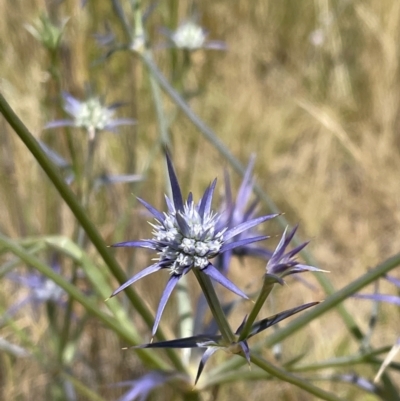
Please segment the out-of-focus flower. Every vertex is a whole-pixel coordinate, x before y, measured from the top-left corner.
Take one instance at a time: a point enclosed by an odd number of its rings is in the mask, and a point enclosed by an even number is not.
[[[43,14],[32,24],[26,24],[25,27],[43,46],[49,50],[54,51],[59,47],[65,27],[69,19],[70,18],[64,18],[60,24],[60,27],[52,23],[48,15]]]
[[[33,273],[23,274],[10,273],[7,277],[11,280],[29,289],[30,293],[23,299],[17,302],[5,313],[5,317],[9,317],[13,315],[22,307],[27,304],[31,303],[35,305],[42,303],[50,302],[63,305],[66,295],[64,290],[51,280],[37,272],[31,272]],[[52,269],[57,272],[61,271],[58,265],[54,264]]]
[[[115,103],[108,106],[104,106],[100,98],[94,96],[90,97],[85,101],[80,101],[69,94],[63,91],[64,106],[64,110],[74,119],[70,120],[57,120],[46,124],[45,128],[54,128],[64,126],[79,127],[87,130],[90,139],[93,139],[97,131],[108,131],[115,132],[116,127],[123,125],[130,125],[135,124],[135,120],[131,119],[123,118],[122,119],[114,118],[115,109],[123,105],[120,103]]]
[[[192,269],[198,269],[201,274],[205,274],[238,295],[247,298],[247,296],[220,272],[209,260],[222,253],[238,247],[268,238],[264,235],[235,241],[230,241],[244,231],[277,216],[273,215],[264,216],[244,222],[232,228],[223,228],[218,225],[219,215],[211,210],[211,206],[216,180],[208,187],[199,202],[195,205],[191,192],[184,203],[179,185],[170,159],[167,154],[167,163],[173,198],[172,202],[167,196],[168,213],[162,213],[143,200],[138,199],[156,219],[153,232],[153,238],[148,240],[123,242],[113,245],[119,247],[137,247],[151,249],[157,251],[159,255],[157,262],[138,273],[115,291],[111,296],[114,296],[138,280],[161,269],[168,269],[171,275],[162,295],[155,318],[152,334],[155,335],[163,311],[169,297],[180,278]]]
[[[286,228],[278,245],[266,266],[267,274],[275,275],[281,278],[285,276],[308,271],[321,272],[328,272],[315,267],[299,263],[295,258],[296,256],[309,242],[306,242],[285,253],[287,247],[293,238],[298,228],[296,225],[286,238],[287,228]]]
[[[131,387],[123,396],[118,399],[118,401],[145,401],[148,397],[151,392],[156,388],[170,381],[178,379],[183,380],[187,380],[187,377],[181,374],[174,372],[152,371],[148,373],[137,379],[118,383],[114,386],[123,387]]]
[[[256,214],[258,203],[258,199],[251,201],[253,182],[252,173],[256,157],[252,157],[248,165],[237,195],[236,200],[233,199],[229,176],[225,172],[225,191],[223,203],[220,209],[221,218],[219,219],[218,226],[225,227],[231,228],[244,222],[254,218]],[[254,243],[246,245],[240,246],[218,256],[215,263],[222,272],[226,273],[230,265],[230,260],[233,255],[241,257],[244,256],[253,256],[268,260],[272,256],[272,252]],[[240,234],[237,238],[243,239],[255,234],[250,231],[247,231]]]
[[[200,26],[194,22],[189,20],[180,24],[178,28],[173,32],[172,32],[167,29],[163,29],[163,33],[167,36],[175,47],[192,51],[202,49],[225,50],[226,46],[224,42],[220,41],[212,40],[207,40],[208,32]]]

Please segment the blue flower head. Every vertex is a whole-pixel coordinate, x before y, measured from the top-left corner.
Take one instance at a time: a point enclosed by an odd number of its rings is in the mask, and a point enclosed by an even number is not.
[[[155,263],[141,271],[117,289],[112,295],[116,295],[130,285],[142,278],[161,269],[168,269],[170,273],[170,278],[164,290],[158,307],[152,332],[154,337],[167,301],[180,278],[192,269],[197,269],[238,295],[247,299],[246,295],[221,273],[210,260],[217,256],[238,247],[269,238],[265,236],[258,236],[236,240],[233,239],[243,232],[277,215],[268,215],[246,221],[232,228],[222,227],[218,224],[220,215],[211,210],[212,199],[216,183],[216,179],[208,186],[199,202],[195,204],[191,192],[185,202],[183,199],[179,184],[170,159],[167,154],[167,163],[172,192],[172,200],[166,197],[168,211],[162,213],[140,198],[139,200],[150,212],[155,218],[153,225],[153,238],[148,240],[123,242],[113,245],[117,247],[137,247],[155,250],[159,256]]]

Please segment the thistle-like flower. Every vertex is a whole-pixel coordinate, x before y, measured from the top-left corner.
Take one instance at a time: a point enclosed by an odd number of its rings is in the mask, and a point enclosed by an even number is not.
[[[308,271],[321,272],[327,272],[327,271],[311,266],[299,263],[295,258],[298,253],[309,243],[305,242],[285,253],[287,247],[293,238],[297,230],[298,226],[295,226],[286,238],[287,228],[285,230],[277,247],[267,264],[266,269],[268,274],[276,275],[281,278],[285,276]]]
[[[168,269],[170,273],[170,278],[163,293],[158,307],[152,332],[154,336],[158,327],[161,316],[169,297],[180,278],[192,269],[198,269],[201,274],[205,274],[241,297],[247,298],[247,296],[229,280],[212,264],[210,260],[220,254],[240,246],[267,239],[267,236],[259,236],[232,241],[231,240],[242,232],[276,216],[271,214],[244,222],[230,229],[218,227],[219,215],[211,210],[211,206],[216,180],[206,189],[204,195],[196,205],[191,194],[184,203],[178,181],[170,159],[167,154],[167,163],[173,197],[172,201],[166,196],[168,212],[162,213],[140,198],[139,200],[150,212],[156,219],[153,232],[153,238],[148,240],[124,242],[112,245],[118,247],[139,247],[155,250],[159,256],[157,262],[141,271],[116,290],[111,296],[114,296],[138,280],[161,269]]]
[[[114,116],[116,107],[117,108],[123,105],[120,103],[115,103],[108,106],[104,106],[100,98],[94,96],[90,97],[85,101],[80,101],[69,94],[63,91],[64,109],[74,120],[57,120],[46,124],[45,128],[54,128],[64,126],[78,127],[86,130],[89,134],[89,139],[93,139],[95,135],[96,131],[108,131],[115,132],[115,128],[122,125],[131,125],[135,123],[135,120],[126,118],[120,119],[115,119]]]

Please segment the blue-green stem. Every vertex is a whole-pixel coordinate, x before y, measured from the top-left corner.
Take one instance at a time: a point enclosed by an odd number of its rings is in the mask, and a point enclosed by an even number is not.
[[[344,401],[344,400],[331,393],[328,392],[318,387],[317,387],[305,380],[295,376],[288,372],[275,366],[262,358],[251,354],[251,362],[253,363],[269,374],[281,380],[292,384],[323,400],[330,401]]]
[[[80,204],[76,197],[60,175],[56,168],[47,157],[36,140],[11,108],[6,100],[0,92],[0,111],[11,126],[43,169],[55,187],[85,231],[88,237],[91,241],[114,276],[121,285],[127,281],[127,277],[115,259],[110,253],[101,236],[92,222],[88,217],[85,210]],[[125,292],[131,303],[142,317],[149,328],[153,326],[154,320],[153,315],[142,301],[142,298],[135,292],[133,288],[128,287]],[[181,371],[186,371],[177,353],[173,350],[167,348],[166,352],[176,368]],[[166,339],[161,329],[159,329],[157,335],[160,340]]]
[[[379,264],[379,265],[334,294],[330,296],[323,302],[314,307],[293,320],[284,327],[271,334],[267,339],[253,346],[252,350],[257,351],[266,347],[270,347],[288,337],[294,334],[299,330],[311,322],[334,308],[339,304],[382,276],[400,265],[400,253]],[[239,359],[232,359],[216,367],[210,374],[215,375],[221,372],[236,369],[246,362]]]
[[[161,87],[183,112],[192,123],[228,162],[233,168],[237,172],[242,176],[245,174],[245,168],[233,155],[220,139],[216,135],[211,128],[206,125],[191,109],[179,93],[174,90],[152,59],[146,56],[146,54],[142,54],[142,59],[144,64],[159,83]],[[349,331],[359,340],[363,339],[363,334],[353,318],[341,304],[338,310]],[[260,198],[270,209],[274,213],[281,213],[276,205],[262,189],[259,185],[254,184],[254,190]],[[317,274],[315,276],[327,295],[334,294],[335,289],[329,280],[325,275]],[[317,265],[309,253],[303,250],[302,254],[308,265]],[[282,226],[285,227],[289,225],[286,219],[282,215],[277,218]],[[294,239],[295,243],[301,243],[296,236]]]
[[[372,350],[366,353],[360,353],[353,355],[331,359],[324,361],[298,366],[289,366],[285,365],[286,369],[292,372],[302,372],[319,371],[325,369],[340,368],[349,367],[353,369],[355,365],[363,364],[364,365],[369,364],[367,365],[381,366],[382,360],[375,358],[379,355],[384,354],[391,350],[391,346],[386,346],[375,350]],[[215,375],[209,376],[204,384],[204,388],[212,388],[214,385],[223,384],[240,380],[246,381],[271,379],[273,377],[265,371],[242,369],[241,370],[235,369],[234,370]],[[392,362],[391,367],[399,371],[399,366],[393,365]]]
[[[228,322],[224,312],[218,298],[213,285],[210,279],[207,275],[203,273],[199,270],[195,268],[193,271],[202,289],[202,291],[206,299],[211,311],[214,318],[217,324],[222,336],[227,344],[235,343],[235,336]]]
[[[87,210],[89,204],[90,194],[93,187],[93,169],[94,157],[97,140],[97,133],[95,128],[91,128],[87,130],[87,137],[88,139],[86,156],[83,170],[81,195],[82,199],[81,203],[83,208]],[[58,356],[61,362],[62,361],[64,352],[69,340],[74,301],[73,297],[69,297],[66,307],[63,322],[63,326],[60,333],[60,338],[58,346]],[[85,240],[85,232],[80,224],[77,230],[77,245],[84,248]],[[78,266],[74,263],[71,280],[71,284],[75,284],[78,276]]]
[[[176,294],[177,294],[178,312],[179,317],[180,337],[186,337],[192,335],[193,323],[193,312],[191,306],[191,302],[189,294],[187,277],[183,277],[179,282]],[[164,107],[158,82],[154,78],[152,74],[148,74],[151,86],[153,100],[154,104],[159,128],[161,149],[170,148],[170,141],[168,133],[168,123],[164,111]],[[141,40],[145,41],[145,30],[144,32],[142,13],[139,1],[133,1],[134,23],[133,43]],[[188,364],[190,357],[191,349],[182,349],[183,357],[186,366]],[[148,58],[153,56],[150,50],[145,50]],[[169,181],[166,176],[166,181]]]
[[[265,274],[264,276],[263,285],[260,292],[258,297],[240,333],[239,340],[237,341],[242,341],[246,339],[249,335],[251,331],[252,326],[256,319],[259,313],[267,298],[271,292],[275,284],[280,282],[279,278],[273,275]]]

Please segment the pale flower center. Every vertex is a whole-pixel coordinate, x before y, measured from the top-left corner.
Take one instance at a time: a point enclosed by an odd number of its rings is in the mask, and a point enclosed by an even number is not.
[[[172,39],[176,46],[181,48],[185,48],[193,50],[201,48],[203,46],[206,39],[206,35],[204,31],[201,27],[197,25],[192,22],[188,22],[183,24],[179,27],[172,36]]]
[[[209,213],[202,218],[199,213],[195,204],[192,202],[184,204],[184,210],[178,212],[180,216],[186,223],[186,227],[183,231],[178,223],[175,210],[169,213],[165,213],[165,218],[164,222],[153,225],[154,229],[153,233],[155,241],[159,243],[159,261],[170,261],[170,269],[172,274],[182,274],[184,269],[194,267],[202,269],[208,266],[210,259],[216,256],[219,252],[223,243],[223,236],[224,230],[215,233],[215,227],[219,217],[217,214]]]

